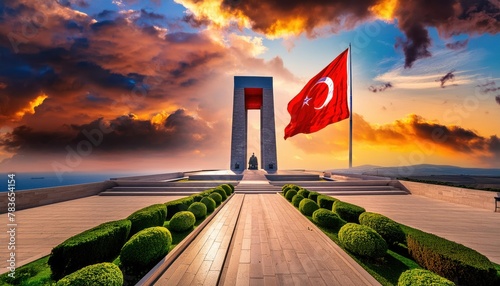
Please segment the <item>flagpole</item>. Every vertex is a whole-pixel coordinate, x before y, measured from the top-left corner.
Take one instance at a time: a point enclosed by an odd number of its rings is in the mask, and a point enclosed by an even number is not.
[[[349,80],[350,88],[349,87],[350,93],[350,105],[349,134],[349,168],[352,168],[352,137],[353,117],[353,109],[352,102],[353,104],[352,97],[352,54],[351,43],[349,43],[349,72],[350,72],[349,76]]]

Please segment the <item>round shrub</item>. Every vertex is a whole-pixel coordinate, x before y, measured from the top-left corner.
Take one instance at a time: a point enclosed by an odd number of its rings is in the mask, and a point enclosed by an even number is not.
[[[285,197],[287,200],[291,202],[293,198],[297,193],[297,191],[293,189],[291,189],[287,191]]]
[[[339,230],[338,235],[339,239],[341,243],[346,249],[355,254],[366,257],[375,258],[384,256],[388,248],[386,242],[379,234],[369,227],[363,225],[359,225],[354,223],[348,223]]]
[[[232,190],[230,186],[226,184],[223,184],[219,186],[222,190],[223,189],[228,197],[232,194]]]
[[[215,192],[209,195],[209,197],[213,199],[216,203],[216,205],[220,205],[222,202],[222,197],[219,193]]]
[[[316,202],[317,202],[317,198],[319,194],[318,192],[311,191],[310,193],[309,191],[309,195],[308,198]]]
[[[289,190],[293,189],[287,184],[282,187],[282,192],[285,197],[286,195],[286,194]]]
[[[398,280],[398,286],[424,286],[431,285],[450,286],[454,286],[455,283],[438,275],[433,272],[427,270],[421,269],[412,269],[406,271],[401,274]]]
[[[305,198],[308,198],[310,191],[306,189],[303,188],[301,189],[296,193],[301,195]]]
[[[342,225],[346,223],[336,214],[329,210],[321,208],[320,208],[313,212],[312,217],[313,221],[320,226],[332,229],[336,229],[342,226]]]
[[[405,243],[406,239],[406,235],[398,224],[392,220],[387,217],[380,214],[368,212],[363,212],[359,217],[360,224],[368,226],[372,228],[384,238],[389,245],[389,246],[396,245],[399,243]]]
[[[56,286],[85,286],[89,285],[102,286],[119,286],[123,285],[124,281],[123,275],[118,266],[112,263],[106,262],[104,263],[94,264],[85,267],[64,277],[57,282]]]
[[[314,201],[310,199],[305,198],[299,202],[299,211],[303,214],[307,216],[311,216],[319,207]],[[299,195],[298,193],[297,196]]]
[[[198,220],[199,219],[206,217],[207,213],[207,209],[206,205],[200,202],[195,202],[189,206],[188,211],[192,212]]]
[[[212,212],[214,211],[216,206],[216,202],[210,197],[204,197],[201,201],[201,203],[205,204],[206,208],[207,208],[207,212]]]
[[[155,264],[165,256],[168,252],[172,242],[172,237],[170,231],[164,227],[151,227],[141,231],[132,236],[126,244],[122,247],[120,255],[120,260],[123,266],[133,268],[139,270]]]
[[[299,207],[300,202],[304,199],[304,197],[300,195],[296,194],[292,199],[292,203],[295,207]]]
[[[224,189],[220,188],[221,187],[217,187],[213,189],[213,193],[217,193],[221,195],[222,199],[222,201],[225,201],[227,198],[228,197]]]
[[[344,220],[348,222],[357,223],[359,223],[359,217],[364,211],[365,213],[365,209],[359,206],[345,202],[340,201],[336,201],[333,205],[332,211],[336,213]]]
[[[182,211],[175,214],[170,221],[169,225],[169,229],[176,232],[183,232],[188,230],[192,228],[194,225],[196,221],[196,217],[195,216],[192,212],[188,211]]]

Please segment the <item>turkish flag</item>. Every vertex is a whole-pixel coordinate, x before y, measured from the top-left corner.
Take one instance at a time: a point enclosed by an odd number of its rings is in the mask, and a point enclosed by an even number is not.
[[[285,129],[285,133],[284,140],[299,133],[309,134],[320,130],[330,124],[340,121],[349,117],[349,111],[347,103],[347,86],[348,82],[347,71],[347,62],[348,48],[327,66],[307,83],[304,87],[288,104],[288,111],[291,116],[291,121]]]

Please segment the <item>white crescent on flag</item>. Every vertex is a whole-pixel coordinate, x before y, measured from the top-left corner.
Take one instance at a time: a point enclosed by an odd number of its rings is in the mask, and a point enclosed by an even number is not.
[[[319,107],[313,107],[317,110],[319,110],[323,108],[328,105],[328,103],[332,100],[333,96],[334,88],[334,83],[330,77],[323,77],[318,80],[313,87],[319,84],[323,83],[327,85],[328,87],[328,94],[323,104]]]

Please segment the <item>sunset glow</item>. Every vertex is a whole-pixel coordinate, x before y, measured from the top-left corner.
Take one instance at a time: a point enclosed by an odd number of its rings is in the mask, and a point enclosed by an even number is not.
[[[500,8],[495,1],[426,1],[422,0],[324,1],[249,1],[195,0],[149,1],[45,1],[42,6],[31,0],[5,0],[0,5],[0,168],[6,172],[52,171],[54,162],[66,167],[67,172],[94,171],[160,172],[181,169],[228,169],[230,157],[234,76],[273,76],[273,85],[278,161],[281,169],[309,169],[320,170],[348,167],[349,120],[340,121],[312,134],[298,134],[283,141],[284,130],[290,121],[287,105],[305,84],[351,44],[352,69],[353,165],[399,166],[417,164],[434,164],[489,168],[500,167],[500,59],[496,50],[500,43],[498,19]],[[260,154],[260,111],[251,109],[248,114],[248,153]],[[67,164],[68,150],[80,150],[87,141],[93,143],[91,152],[83,154],[77,164]]]

